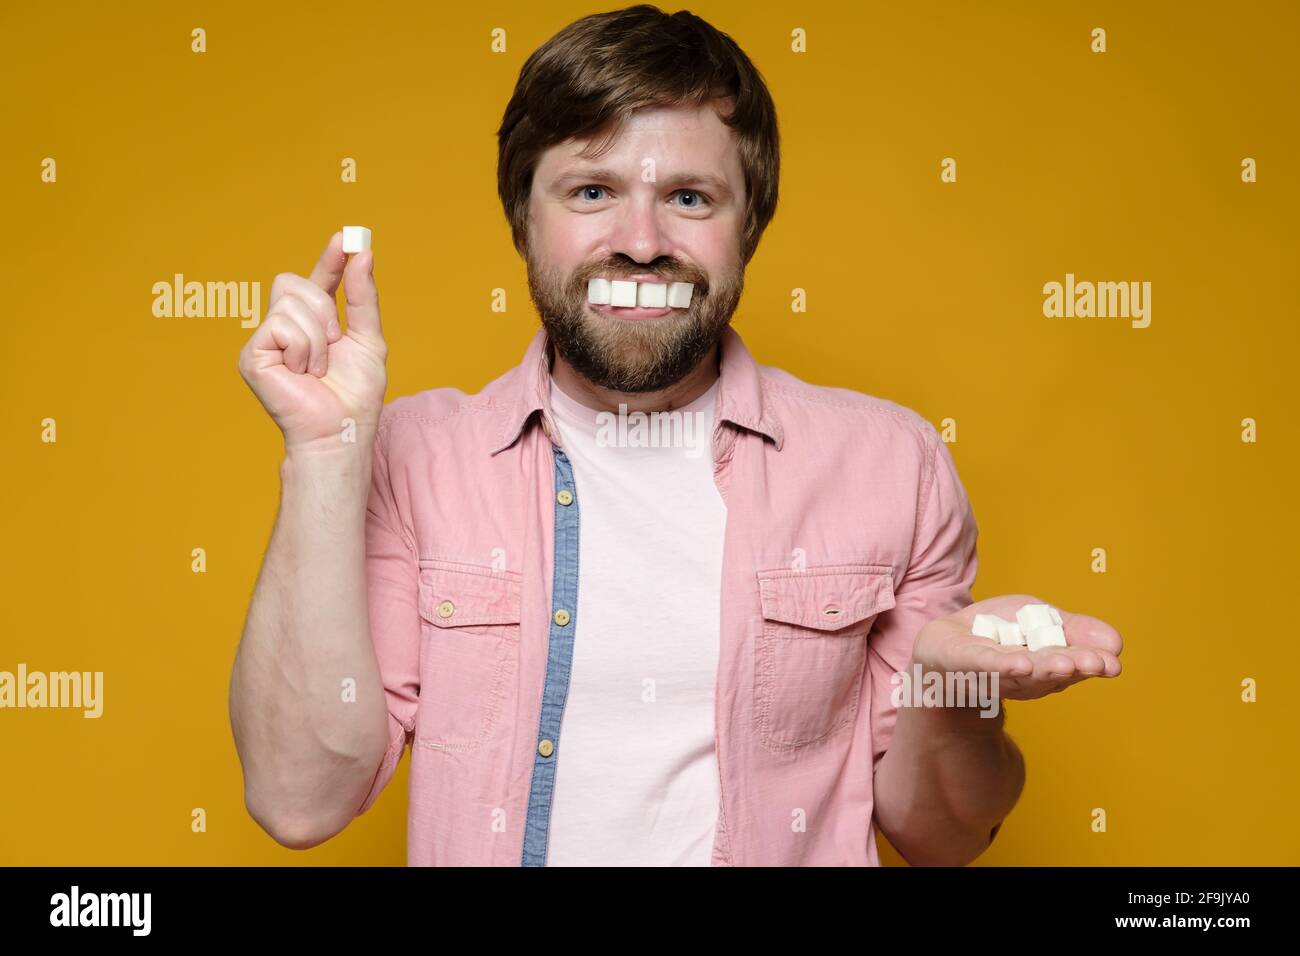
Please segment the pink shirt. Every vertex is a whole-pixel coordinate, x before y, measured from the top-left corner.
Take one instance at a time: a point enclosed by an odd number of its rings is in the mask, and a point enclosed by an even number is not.
[[[712,443],[715,483],[727,506],[714,726],[720,795],[712,855],[713,865],[878,865],[873,820],[873,774],[896,725],[890,677],[908,666],[914,638],[926,621],[968,606],[977,569],[977,525],[949,452],[931,424],[904,406],[847,389],[811,385],[780,369],[755,363],[734,328],[724,333]],[[564,749],[558,729],[566,678],[564,648],[583,638],[570,601],[577,555],[570,552],[581,502],[569,491],[570,468],[552,418],[546,336],[539,329],[520,364],[472,395],[443,387],[396,399],[385,407],[376,438],[366,534],[369,618],[390,712],[390,745],[358,814],[372,806],[410,743],[409,865],[518,865],[543,859],[554,768]],[[566,560],[554,561],[557,538]]]

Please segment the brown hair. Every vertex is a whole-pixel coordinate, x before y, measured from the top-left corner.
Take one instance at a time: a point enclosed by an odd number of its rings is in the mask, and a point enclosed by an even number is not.
[[[747,206],[741,242],[742,264],[747,264],[777,207],[779,170],[779,138],[775,109],[761,74],[736,43],[704,20],[683,9],[671,15],[652,5],[643,4],[581,18],[563,29],[531,54],[524,64],[498,130],[498,189],[516,248],[522,253],[526,242],[529,198],[537,159],[545,149],[571,138],[587,138],[607,127],[612,128],[593,155],[600,155],[614,142],[635,109],[698,106],[716,97],[733,97],[734,109],[720,119],[738,134],[740,160],[745,176]]]

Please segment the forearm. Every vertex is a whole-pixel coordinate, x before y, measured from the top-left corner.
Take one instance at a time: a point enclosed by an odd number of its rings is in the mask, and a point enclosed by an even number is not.
[[[893,741],[876,768],[874,790],[876,825],[903,857],[912,865],[965,865],[978,857],[991,842],[993,829],[1011,812],[1023,788],[1025,773],[1023,756],[1004,730],[1005,710],[990,718],[980,717],[980,708],[899,707]]]
[[[382,683],[368,629],[365,568],[365,517],[370,477],[370,446],[359,443],[327,459],[286,457],[281,466],[281,501],[273,532],[253,596],[230,680],[230,718],[245,777],[245,800],[251,816],[280,842],[297,846],[311,846],[343,829],[364,797],[386,749],[388,722]],[[344,700],[344,681],[355,680],[355,696]]]

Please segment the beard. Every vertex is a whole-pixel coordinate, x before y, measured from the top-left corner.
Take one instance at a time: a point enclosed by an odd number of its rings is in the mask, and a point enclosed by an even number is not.
[[[743,288],[743,267],[711,284],[705,274],[671,260],[662,269],[638,268],[631,262],[607,262],[582,266],[568,276],[535,262],[530,247],[525,255],[530,294],[553,348],[580,376],[598,387],[624,393],[660,392],[686,377],[720,340],[738,304]],[[653,274],[660,282],[693,282],[691,306],[654,319],[623,319],[601,313],[587,303],[588,280],[595,277],[619,278],[635,274]]]

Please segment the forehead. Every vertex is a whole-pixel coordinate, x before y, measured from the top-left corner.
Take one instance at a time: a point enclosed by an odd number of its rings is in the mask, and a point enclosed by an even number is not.
[[[658,165],[709,166],[711,170],[729,179],[743,179],[736,136],[719,118],[717,110],[730,108],[730,101],[722,100],[697,106],[659,107],[635,111],[606,151],[597,156],[593,155],[595,148],[603,143],[609,131],[604,130],[585,138],[572,138],[549,148],[539,158],[536,175],[540,178],[558,175],[570,169],[596,163],[602,166],[627,164],[638,168],[642,158],[653,158]]]

